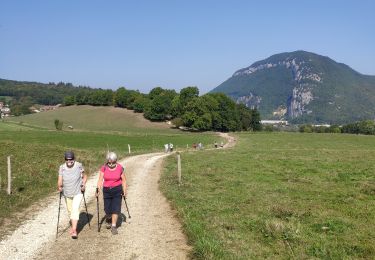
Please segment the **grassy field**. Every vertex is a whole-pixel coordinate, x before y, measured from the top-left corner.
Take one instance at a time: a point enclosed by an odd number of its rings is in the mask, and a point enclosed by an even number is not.
[[[120,133],[136,133],[140,130],[142,132],[170,134],[179,133],[179,131],[171,128],[165,123],[151,122],[143,118],[142,114],[135,113],[131,110],[111,107],[97,107],[84,105],[82,106],[74,106],[64,107],[54,110],[6,119],[9,121],[42,127],[51,130],[55,130],[54,120],[57,119],[63,122],[63,130],[69,130],[68,126],[72,126],[74,130],[72,131],[80,131]]]
[[[258,134],[239,134],[237,147],[231,149],[182,154],[183,185],[178,186],[176,182],[176,167],[175,158],[169,158],[161,182],[162,189],[178,211],[189,239],[194,247],[193,258],[204,259],[373,259],[375,254],[375,245],[373,241],[375,234],[375,177],[374,172],[375,136],[322,134],[276,133],[260,133]]]
[[[106,134],[94,132],[77,132],[59,131],[51,130],[47,131],[31,129],[26,127],[15,130],[4,130],[9,128],[9,124],[4,124],[0,123],[0,130],[1,132],[0,141],[9,141],[21,143],[53,145],[60,146],[66,149],[86,149],[98,151],[105,153],[108,148],[117,152],[121,156],[128,155],[128,143],[131,148],[131,152],[137,154],[149,152],[160,152],[164,150],[164,144],[169,143],[173,143],[176,149],[186,149],[186,146],[199,141],[205,144],[212,143],[215,138],[213,133],[197,134],[191,133],[169,134],[156,134],[158,133],[149,134],[148,132],[142,133],[141,132],[128,134],[127,133],[119,134]]]
[[[95,127],[92,131],[77,130],[62,131],[50,130],[43,128],[43,124],[38,122],[49,122],[49,112],[31,115],[40,117],[44,114],[48,119],[39,118],[34,121],[19,120],[20,123],[14,123],[20,118],[12,118],[13,122],[5,121],[0,121],[0,224],[1,227],[9,217],[15,218],[20,214],[13,214],[25,209],[32,203],[56,190],[57,172],[59,166],[63,161],[63,154],[67,149],[75,151],[77,160],[83,163],[87,173],[94,172],[104,161],[107,149],[117,152],[120,158],[129,157],[128,144],[130,145],[132,155],[153,152],[163,152],[165,143],[173,143],[176,149],[182,150],[196,141],[205,144],[211,144],[218,139],[214,133],[188,133],[166,128],[160,128],[160,124],[146,123],[143,128],[135,119],[130,120],[119,129],[114,132],[111,124],[104,124],[100,129]],[[6,194],[7,171],[6,158],[11,155],[13,179],[13,191],[11,197]],[[95,117],[92,117],[90,122],[86,117],[86,130],[95,125]],[[76,114],[85,113],[88,108],[84,107],[76,107]],[[107,118],[113,118],[112,112],[108,111]],[[17,221],[11,222],[17,224]]]

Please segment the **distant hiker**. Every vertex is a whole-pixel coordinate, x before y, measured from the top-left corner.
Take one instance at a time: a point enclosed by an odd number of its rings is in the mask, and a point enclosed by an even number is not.
[[[169,145],[167,144],[164,145],[165,151],[165,153],[168,153],[169,151]]]
[[[121,207],[122,197],[125,197],[126,191],[126,179],[123,166],[117,162],[117,155],[113,152],[108,152],[106,159],[106,164],[101,167],[98,181],[97,186],[97,191],[96,196],[99,196],[100,191],[103,190],[104,209],[106,214],[106,228],[111,230],[112,234],[114,235],[118,234],[117,227],[117,222],[119,214],[121,214]]]
[[[173,144],[171,143],[169,144],[170,152],[173,152]]]
[[[222,149],[224,145],[223,141],[221,141],[220,146]]]
[[[214,145],[215,146],[213,147],[218,148],[218,144],[215,140]]]
[[[71,224],[70,236],[75,239],[77,238],[77,224],[79,219],[80,211],[80,205],[83,197],[83,193],[85,189],[85,185],[88,177],[84,173],[84,169],[81,163],[75,161],[75,156],[72,151],[68,151],[64,153],[65,163],[59,166],[59,170],[58,177],[58,190],[63,193],[66,203],[70,218]]]
[[[201,142],[198,143],[198,148],[199,150],[204,148],[203,147],[203,146]]]
[[[195,150],[197,147],[196,142],[195,144],[194,142],[192,146]]]

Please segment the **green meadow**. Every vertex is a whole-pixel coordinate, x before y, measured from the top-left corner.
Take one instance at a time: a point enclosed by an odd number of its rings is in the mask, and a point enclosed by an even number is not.
[[[71,131],[67,126],[72,126],[74,131],[85,131],[107,133],[129,133],[133,134],[138,133],[181,134],[178,130],[169,128],[171,127],[163,122],[151,122],[144,118],[143,119],[143,114],[132,112],[134,111],[121,108],[109,107],[97,107],[85,105],[80,106],[74,106],[62,107],[58,109],[39,113],[10,118],[5,120],[22,124],[36,126],[51,130],[55,130],[54,120],[57,119],[63,122],[63,130]]]
[[[107,149],[116,151],[122,159],[128,155],[128,144],[133,154],[162,152],[164,143],[172,142],[181,153],[182,161],[182,186],[177,186],[176,159],[174,155],[167,159],[161,181],[161,188],[177,211],[193,249],[191,257],[200,259],[371,259],[375,254],[373,239],[375,232],[375,180],[374,176],[375,136],[331,134],[269,133],[236,133],[237,144],[234,148],[193,151],[185,147],[201,141],[206,147],[211,147],[214,141],[221,141],[212,133],[190,133],[172,129],[164,123],[153,123],[143,120],[142,116],[131,111],[100,107],[74,106],[27,116],[12,118],[0,122],[0,225],[18,225],[24,218],[23,214],[29,207],[56,190],[57,168],[63,161],[63,151],[70,149],[76,152],[77,160],[82,161],[89,175],[103,163]],[[6,158],[11,155],[13,176],[12,195],[6,195]],[[54,118],[64,121],[63,131],[54,130]],[[73,125],[73,130],[68,129],[66,125]]]
[[[219,138],[213,133],[189,133],[180,131],[158,123],[144,122],[141,114],[134,115],[113,108],[84,106],[74,108],[74,113],[59,110],[40,113],[22,117],[14,117],[0,122],[0,226],[8,223],[7,219],[12,218],[11,224],[17,225],[23,218],[22,212],[42,198],[56,191],[57,173],[59,165],[64,162],[63,151],[72,150],[76,153],[77,161],[82,162],[88,174],[98,169],[104,162],[107,150],[115,151],[121,159],[129,155],[128,144],[131,149],[131,155],[154,152],[164,152],[164,143],[173,143],[175,149],[182,151],[195,142],[201,142],[205,144],[211,144]],[[52,119],[57,117],[64,122],[76,122],[75,125],[79,126],[79,114],[86,114],[82,127],[61,131],[53,130],[54,124]],[[7,156],[11,156],[13,181],[12,186],[12,195],[8,196],[6,192],[7,180]],[[105,118],[109,122],[116,122],[118,129],[109,123],[96,122],[97,118],[88,115],[93,111],[105,115],[98,118]]]
[[[236,135],[238,142],[234,148],[225,150],[221,149],[182,154],[182,186],[177,186],[176,167],[176,158],[169,157],[161,181],[162,191],[176,208],[190,242],[193,246],[192,258],[203,259],[373,259],[375,254],[375,169],[374,165],[375,151],[375,136],[334,134],[266,133],[247,133]]]

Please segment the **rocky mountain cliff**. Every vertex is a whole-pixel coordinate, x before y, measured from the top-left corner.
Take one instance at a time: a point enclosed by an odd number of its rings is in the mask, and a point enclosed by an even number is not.
[[[344,64],[338,63],[327,57],[303,51],[277,54],[264,60],[256,62],[246,68],[236,71],[232,76],[210,92],[222,92],[230,96],[239,103],[243,103],[252,108],[258,108],[263,119],[286,119],[298,123],[346,123],[361,120],[375,118],[375,76],[362,75]]]

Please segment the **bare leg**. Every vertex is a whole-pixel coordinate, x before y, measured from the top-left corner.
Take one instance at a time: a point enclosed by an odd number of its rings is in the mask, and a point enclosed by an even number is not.
[[[72,224],[72,232],[77,232],[77,226],[78,220],[72,220],[74,219],[71,220]]]
[[[118,218],[118,214],[112,214],[112,226],[116,226]]]

